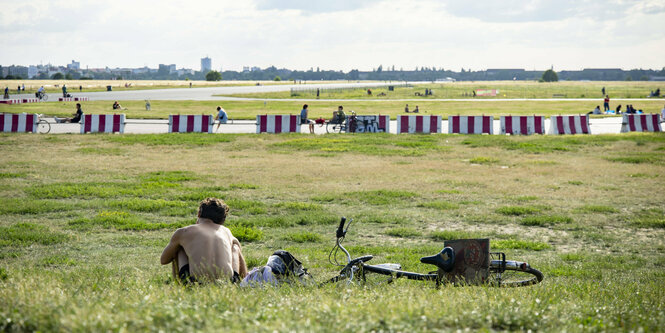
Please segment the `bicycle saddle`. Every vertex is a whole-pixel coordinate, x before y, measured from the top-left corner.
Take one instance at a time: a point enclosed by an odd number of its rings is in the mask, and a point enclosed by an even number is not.
[[[450,272],[453,268],[455,260],[454,250],[450,247],[444,247],[441,252],[435,255],[426,257],[423,257],[419,260],[423,263],[435,265],[446,272]]]

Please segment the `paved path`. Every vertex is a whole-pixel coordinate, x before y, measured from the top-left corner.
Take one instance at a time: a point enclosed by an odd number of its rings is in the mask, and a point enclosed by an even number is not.
[[[126,119],[125,133],[132,134],[168,133],[168,120],[158,120]],[[620,134],[622,117],[611,117],[609,118],[594,118],[590,119],[590,129],[592,134]],[[222,124],[216,133],[256,133],[256,122],[252,120],[237,120],[232,124]],[[80,133],[80,124],[55,124],[53,118],[44,118],[51,123],[51,133]],[[493,120],[493,130],[495,134],[500,133],[500,120]],[[326,134],[326,127],[315,125],[315,134]],[[390,125],[390,132],[395,134],[397,129],[397,124],[396,120],[391,120]],[[448,120],[442,121],[442,133],[448,133]],[[545,123],[546,132],[549,132],[550,126],[550,120],[546,118]],[[301,127],[301,133],[309,133],[308,126],[305,125]],[[213,130],[218,126],[215,124]]]
[[[400,85],[404,82],[341,82],[335,83],[297,85],[290,84],[282,85],[247,86],[217,87],[187,88],[113,91],[109,92],[83,92],[71,91],[72,97],[87,97],[92,101],[118,101],[153,100],[187,100],[204,101],[227,100],[246,100],[303,102],[316,101],[374,102],[381,103],[399,101],[405,102],[432,101],[446,101],[486,103],[524,101],[600,101],[599,98],[576,99],[572,98],[526,99],[503,99],[499,98],[493,99],[475,99],[471,98],[461,99],[436,99],[432,98],[422,99],[328,99],[274,99],[215,96],[216,95],[228,95],[246,93],[264,93],[288,91],[292,88],[311,89],[319,88],[324,89],[376,86]],[[49,93],[49,102],[57,102],[62,93]],[[13,94],[10,98],[34,98],[34,94]],[[645,101],[641,99],[613,99],[613,101]],[[430,82],[407,82],[411,84],[418,84]]]
[[[264,93],[288,91],[292,88],[313,89],[319,88],[326,89],[356,87],[377,86],[398,85],[403,83],[391,82],[393,83],[379,82],[342,82],[340,83],[312,84],[300,85],[273,85],[251,86],[213,87],[191,88],[155,89],[149,90],[135,90],[92,92],[84,92],[70,91],[72,97],[87,97],[92,101],[110,101],[147,100],[194,100],[198,101],[215,100],[231,100],[235,99],[246,100],[265,100],[215,96],[213,95],[227,95],[245,93]],[[58,97],[62,97],[62,93],[49,93],[49,102],[58,101]],[[22,94],[20,95],[11,95],[10,98],[34,98],[34,94]]]

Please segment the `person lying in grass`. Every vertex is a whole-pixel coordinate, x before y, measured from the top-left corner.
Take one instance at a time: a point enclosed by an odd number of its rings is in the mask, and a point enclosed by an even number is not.
[[[162,265],[172,263],[174,279],[187,283],[221,280],[239,281],[247,275],[247,267],[241,249],[239,241],[234,237],[229,229],[223,226],[230,208],[221,200],[216,198],[207,198],[200,203],[196,224],[182,228],[176,230],[161,256],[160,260]]]

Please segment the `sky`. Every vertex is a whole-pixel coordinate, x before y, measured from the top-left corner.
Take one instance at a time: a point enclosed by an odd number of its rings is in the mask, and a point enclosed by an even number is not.
[[[159,64],[176,64],[177,68],[200,69],[200,59],[209,55],[214,69],[241,70],[243,66],[274,67],[302,70],[371,70],[380,66],[408,70],[423,66],[455,70],[482,70],[490,68],[521,68],[529,70],[579,70],[586,68],[660,69],[665,67],[665,0],[449,0],[239,0],[189,1],[105,0],[93,1],[71,0],[0,0],[0,65],[67,64],[76,59],[83,68],[118,67],[144,67],[157,68]]]

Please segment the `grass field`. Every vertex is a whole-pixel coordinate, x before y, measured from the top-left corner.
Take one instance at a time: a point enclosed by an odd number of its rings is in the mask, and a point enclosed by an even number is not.
[[[456,330],[607,331],[662,331],[665,326],[665,207],[665,136],[661,134],[524,137],[438,135],[328,135],[312,137],[299,135],[57,135],[1,134],[0,143],[0,331],[351,331],[452,331]],[[159,256],[175,228],[193,223],[198,200],[210,196],[221,197],[232,207],[228,225],[242,243],[249,266],[262,265],[273,250],[286,248],[301,260],[319,282],[333,276],[338,269],[326,261],[340,215],[355,219],[345,243],[353,255],[374,254],[373,262],[399,262],[407,270],[425,272],[432,268],[419,263],[417,258],[437,252],[446,238],[491,237],[491,249],[506,252],[509,258],[525,260],[546,274],[540,285],[516,289],[445,286],[441,288],[408,280],[378,287],[344,286],[243,289],[224,283],[184,288],[170,280],[170,267],[159,265]]]
[[[541,83],[533,81],[487,81],[419,84],[408,87],[395,86],[394,91],[389,91],[388,87],[372,88],[372,95],[367,95],[367,88],[341,90],[337,89],[321,90],[319,97],[323,99],[356,99],[379,100],[402,99],[420,99],[424,101],[434,99],[533,99],[568,98],[594,98],[603,99],[602,88],[612,98],[646,98],[650,93],[658,88],[665,88],[664,82],[650,82],[646,81],[636,82],[606,81],[583,82],[573,81],[564,81],[549,83]],[[294,98],[311,99],[316,98],[316,90],[304,92],[286,92],[239,94],[234,96],[262,98]],[[498,94],[493,97],[473,96],[473,90],[498,90]],[[425,96],[425,89],[432,89],[433,95]],[[660,98],[662,104],[665,99]],[[395,81],[396,85],[401,83]]]
[[[186,81],[176,80],[0,80],[0,88],[9,87],[11,95],[15,94],[19,85],[25,84],[26,93],[35,93],[39,87],[44,86],[47,92],[52,93],[60,93],[63,84],[67,86],[69,92],[74,93],[79,92],[79,87],[82,87],[82,92],[107,91],[107,86],[112,86],[113,91],[157,89],[180,88],[190,87],[190,82],[193,88],[219,86],[242,86],[255,85],[257,82],[263,85],[286,84],[292,83],[288,81],[277,82],[275,81],[206,81],[190,80]],[[125,84],[129,85],[126,88]]]
[[[352,110],[361,115],[386,114],[395,120],[397,115],[404,114],[404,107],[407,102],[412,110],[418,104],[421,114],[443,115],[444,120],[451,115],[492,115],[497,118],[502,115],[535,115],[583,114],[592,110],[598,105],[602,106],[602,101],[540,101],[536,100],[524,101],[424,101],[420,102],[388,101],[366,101],[243,101],[151,101],[151,111],[146,111],[144,101],[120,101],[121,105],[129,109],[121,111],[129,118],[143,118],[168,119],[169,114],[215,114],[217,105],[222,105],[232,119],[256,119],[257,114],[299,114],[303,103],[308,103],[310,112],[310,118],[331,118],[338,105],[343,105],[348,114]],[[17,113],[23,112],[32,113],[40,113],[53,116],[69,116],[75,112],[75,102],[48,102],[46,103],[30,103],[14,105],[0,104],[0,112]],[[638,102],[630,101],[612,101],[612,108],[621,103],[625,111],[626,104],[633,104],[636,109],[641,109],[646,113],[661,113],[665,100],[645,99]],[[112,102],[108,101],[81,102],[84,113],[99,114],[119,113],[112,109]]]

